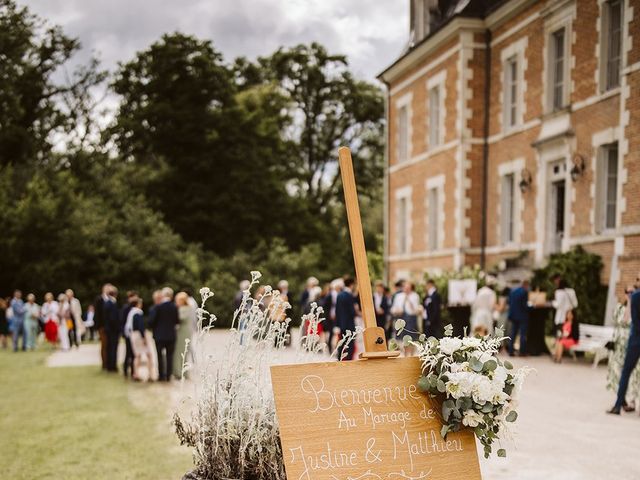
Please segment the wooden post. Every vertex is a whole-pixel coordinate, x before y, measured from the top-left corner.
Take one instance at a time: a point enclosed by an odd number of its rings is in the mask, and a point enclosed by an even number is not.
[[[359,296],[365,327],[363,336],[365,351],[360,357],[365,358],[382,358],[399,356],[399,351],[388,352],[384,329],[377,326],[374,307],[361,219],[352,159],[350,149],[346,147],[340,147],[338,153],[347,215],[357,280]]]

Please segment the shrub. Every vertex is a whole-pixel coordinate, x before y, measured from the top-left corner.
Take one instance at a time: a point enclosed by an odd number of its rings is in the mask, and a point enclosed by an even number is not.
[[[191,346],[187,341],[183,366],[183,378],[188,371],[195,390],[193,397],[194,408],[188,420],[175,413],[174,418],[176,432],[181,442],[193,448],[195,469],[184,477],[193,480],[286,480],[269,367],[278,363],[291,363],[291,357],[283,358],[289,321],[285,316],[288,305],[280,296],[278,291],[266,286],[263,294],[254,299],[251,295],[251,288],[257,285],[260,274],[252,271],[252,285],[243,292],[242,304],[234,314],[225,347],[215,355],[201,345],[217,318],[205,310],[205,302],[214,295],[208,288],[201,289],[202,303],[198,311],[198,331]],[[314,305],[311,312],[302,319],[309,322],[309,333],[301,338],[295,359],[299,362],[306,361],[324,351],[326,346],[317,332],[322,310]],[[190,350],[194,362],[186,361]]]

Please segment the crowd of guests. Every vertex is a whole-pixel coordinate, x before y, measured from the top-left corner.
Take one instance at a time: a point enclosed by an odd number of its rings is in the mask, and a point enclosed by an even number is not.
[[[136,380],[152,380],[169,381],[182,376],[182,356],[186,339],[195,335],[197,320],[197,302],[189,292],[174,293],[168,286],[153,292],[152,305],[145,311],[142,298],[134,291],[127,292],[123,301],[119,301],[117,287],[105,283],[101,293],[85,311],[70,288],[56,297],[50,292],[45,294],[41,306],[32,292],[24,298],[21,290],[15,290],[12,298],[0,299],[0,346],[7,348],[10,340],[15,352],[35,349],[41,333],[48,343],[66,351],[98,336],[101,348],[102,368],[108,372],[118,372],[118,346],[124,344],[123,374]],[[399,343],[406,356],[415,354],[412,344],[402,341],[407,336],[416,341],[421,335],[439,338],[444,334],[443,316],[443,300],[434,281],[428,279],[422,287],[420,295],[412,281],[398,280],[392,290],[380,281],[375,283],[373,295],[376,323],[386,332],[387,341],[397,336],[395,325],[397,319],[405,320]],[[487,335],[499,328],[510,336],[504,347],[509,355],[527,356],[527,340],[532,304],[529,282],[525,280],[498,292],[490,281],[480,288],[471,307],[468,334]],[[302,314],[309,313],[314,303],[324,309],[324,319],[317,328],[319,334],[324,336],[331,354],[338,348],[338,356],[344,360],[354,360],[358,344],[356,340],[340,345],[340,339],[351,334],[363,323],[357,284],[353,278],[345,275],[321,286],[317,278],[311,276],[297,302]],[[630,385],[634,396],[640,396],[640,369],[636,368],[640,358],[640,277],[635,285],[626,289],[623,301],[616,310],[617,329],[612,357],[616,361],[610,361],[610,389],[617,383],[618,397],[612,413],[635,408],[625,400]],[[578,301],[575,290],[558,274],[553,279],[555,286],[552,301],[547,303],[554,308],[555,344],[552,359],[561,363],[563,354],[579,343]],[[283,299],[292,304],[293,295],[286,280],[281,280],[277,287]],[[243,281],[234,301],[236,308],[241,304],[243,293],[250,285]]]
[[[404,319],[400,341],[408,336],[415,341],[422,335],[441,338],[444,332],[443,317],[444,303],[435,281],[428,279],[420,289],[424,294],[419,294],[414,283],[407,280],[398,280],[392,290],[380,281],[375,282],[373,296],[377,325],[385,330],[388,341],[396,336],[395,325],[396,319]],[[508,355],[528,355],[527,341],[531,311],[533,307],[529,280],[513,281],[512,286],[498,291],[495,282],[489,281],[478,290],[466,321],[468,325],[466,333],[481,336],[492,334],[497,327],[510,336],[504,347]],[[320,327],[320,331],[326,338],[330,351],[335,349],[339,339],[362,324],[359,297],[355,281],[349,277],[338,278],[321,287],[316,277],[310,277],[300,299],[300,305],[304,313],[308,312],[313,301],[324,308],[325,318]],[[560,363],[564,353],[579,341],[579,324],[577,320],[578,299],[575,292],[561,276],[557,275],[553,279],[555,289],[552,301],[547,304],[555,309],[554,320],[556,336],[555,348],[551,358]],[[405,342],[398,342],[406,355],[414,354],[414,348]],[[347,345],[346,360],[354,358],[356,344]]]
[[[127,291],[125,301],[118,303],[118,289],[111,284],[104,284],[102,291],[93,304],[95,313],[94,322],[100,338],[101,350],[102,368],[108,372],[118,372],[118,347],[124,338],[125,354],[122,368],[124,375],[138,381],[153,380],[168,382],[173,378],[182,378],[182,357],[185,340],[192,337],[196,330],[197,318],[197,302],[190,293],[184,291],[174,295],[174,291],[169,287],[154,291],[152,297],[153,304],[149,307],[145,317],[143,299],[134,291]]]
[[[124,360],[120,368],[125,376],[137,380],[153,380],[168,381],[173,377],[182,377],[182,348],[185,344],[185,340],[193,335],[196,329],[197,303],[188,291],[175,294],[171,288],[166,287],[152,293],[153,303],[145,314],[143,301],[136,291],[127,292],[123,302],[119,302],[117,288],[111,284],[106,284],[93,303],[88,305],[84,313],[80,302],[75,296],[73,290],[69,289],[55,297],[51,292],[45,294],[41,305],[37,303],[35,294],[29,293],[24,300],[21,290],[15,290],[13,296],[7,299],[0,298],[0,345],[7,349],[10,340],[15,352],[35,349],[39,338],[44,337],[47,343],[65,352],[87,340],[100,339],[102,367],[106,372],[118,372],[118,349],[120,344],[124,344]]]
[[[425,295],[421,298],[416,291],[415,285],[409,281],[400,280],[396,282],[394,292],[380,281],[375,283],[373,297],[377,326],[383,328],[388,340],[395,336],[394,321],[402,317],[406,323],[403,336],[408,335],[417,340],[422,328],[428,335],[441,336],[442,332],[441,317],[442,300],[433,280],[426,281]],[[358,342],[350,342],[340,346],[340,339],[356,330],[356,326],[363,325],[360,301],[356,282],[352,277],[346,276],[341,278],[337,278],[321,287],[315,276],[308,279],[299,301],[303,313],[308,313],[313,302],[322,307],[324,311],[324,319],[318,327],[320,334],[324,336],[330,352],[333,353],[336,348],[341,348],[337,355],[344,360],[354,360]],[[410,354],[411,346],[406,346],[405,354]]]
[[[39,335],[43,332],[47,341],[53,345],[59,345],[62,350],[68,350],[73,346],[78,347],[87,334],[91,338],[93,334],[93,314],[90,309],[83,317],[81,303],[75,296],[73,290],[67,289],[64,293],[60,293],[57,298],[50,292],[45,294],[42,305],[38,304],[35,294],[29,293],[24,300],[21,290],[15,290],[12,297],[7,299],[0,298],[0,344],[6,349],[10,338],[14,352],[36,349]]]

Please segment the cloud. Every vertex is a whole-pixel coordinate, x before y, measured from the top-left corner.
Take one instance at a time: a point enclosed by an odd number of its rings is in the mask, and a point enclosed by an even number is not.
[[[253,58],[260,55],[267,55],[279,47],[317,41],[327,46],[330,52],[346,54],[356,75],[369,80],[398,57],[408,39],[408,0],[17,0],[39,15],[63,27],[67,34],[80,38],[84,49],[75,61],[82,62],[94,51],[108,69],[114,69],[118,62],[130,60],[136,52],[144,49],[166,32],[180,31],[212,40],[228,61],[238,56]]]

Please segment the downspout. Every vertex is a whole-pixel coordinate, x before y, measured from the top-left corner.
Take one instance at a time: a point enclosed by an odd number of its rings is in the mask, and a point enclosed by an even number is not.
[[[484,132],[482,176],[482,201],[481,218],[482,222],[481,229],[481,242],[480,265],[483,272],[486,268],[487,225],[488,189],[488,174],[489,152],[490,101],[491,81],[491,41],[492,35],[490,29],[487,29],[485,35],[485,74],[484,97]]]

